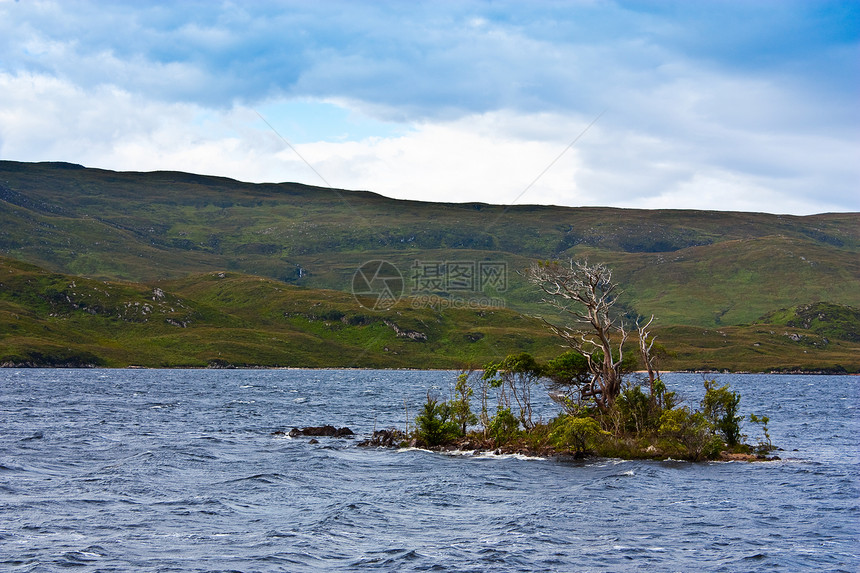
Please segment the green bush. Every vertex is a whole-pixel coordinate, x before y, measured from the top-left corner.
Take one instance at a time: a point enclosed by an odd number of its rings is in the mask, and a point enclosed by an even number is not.
[[[431,447],[442,445],[453,441],[462,435],[457,422],[451,419],[451,410],[448,404],[435,399],[428,393],[426,401],[421,412],[415,419],[416,425],[415,436],[419,444]]]
[[[722,441],[714,435],[714,430],[713,426],[702,412],[691,411],[687,406],[664,411],[661,417],[658,433],[663,439],[661,445],[665,450],[674,451],[675,455],[695,460],[708,459],[717,457],[723,445]]]
[[[587,358],[578,352],[570,350],[547,362],[542,369],[542,373],[550,390],[554,394],[553,399],[561,404],[567,414],[576,415],[583,409],[582,390],[592,381],[592,375],[589,369]]]
[[[473,395],[473,389],[468,385],[469,372],[464,372],[458,375],[454,390],[454,396],[449,402],[450,413],[453,420],[457,423],[460,428],[461,434],[465,434],[468,426],[476,424],[478,420],[475,414],[471,411],[470,400]]]
[[[519,434],[519,420],[513,414],[509,408],[504,408],[498,410],[496,415],[491,419],[487,430],[489,435],[494,441],[497,446],[507,443],[514,439]]]
[[[660,413],[651,399],[642,391],[639,385],[629,387],[620,393],[614,404],[620,416],[620,426],[625,431],[640,434],[646,430],[656,428],[659,424]]]
[[[768,428],[769,420],[769,416],[759,416],[751,412],[750,417],[750,422],[761,425],[762,429],[763,437],[759,439],[759,442],[755,448],[758,453],[765,454],[775,449],[772,443]]]
[[[740,441],[740,423],[742,419],[738,414],[738,408],[741,396],[737,393],[731,392],[728,384],[717,388],[715,380],[709,381],[705,380],[704,385],[706,392],[701,404],[703,409],[704,416],[723,437],[728,447],[735,447]]]
[[[553,444],[557,449],[570,450],[580,454],[591,450],[595,447],[598,439],[607,433],[602,431],[598,423],[592,418],[584,417],[562,416],[555,425],[555,429],[550,435]]]
[[[676,393],[672,391],[668,391],[663,381],[659,378],[655,380],[653,385],[654,389],[654,397],[662,413],[662,409],[671,410],[677,405]]]

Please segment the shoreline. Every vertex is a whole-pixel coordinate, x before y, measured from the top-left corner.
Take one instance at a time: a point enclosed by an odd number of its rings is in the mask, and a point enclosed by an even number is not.
[[[465,369],[439,368],[400,368],[340,367],[318,367],[272,366],[170,366],[166,367],[131,365],[122,367],[87,365],[43,365],[2,363],[0,369],[23,369],[34,370],[38,369],[53,370],[107,370],[111,371],[128,370],[197,370],[206,371],[229,370],[251,371],[256,370],[313,371],[374,371],[411,372],[418,371],[461,372]],[[754,371],[742,370],[714,369],[716,370],[669,370],[662,372],[668,374],[736,375],[811,375],[834,376],[860,376],[860,372],[835,372],[824,370],[775,370],[758,372]],[[475,371],[482,371],[476,367]]]
[[[568,451],[558,451],[551,447],[534,450],[513,445],[496,448],[468,448],[471,444],[465,443],[429,448],[419,448],[426,451],[451,455],[458,455],[479,457],[485,454],[493,456],[514,456],[526,459],[533,459],[556,460],[563,459],[575,461],[607,459],[605,460],[616,459],[628,461],[677,461],[693,463],[722,462],[744,462],[753,463],[761,462],[782,461],[778,455],[769,456],[761,454],[721,452],[718,458],[713,459],[693,460],[672,458],[659,455],[627,458],[622,457],[610,458],[586,452],[576,453]]]
[[[419,450],[453,456],[472,457],[488,457],[513,456],[523,459],[545,460],[560,459],[576,460],[605,459],[666,461],[670,460],[694,463],[709,462],[749,462],[782,461],[778,455],[768,455],[772,452],[782,452],[780,448],[772,447],[765,451],[757,452],[746,444],[734,451],[722,450],[714,457],[700,457],[698,453],[691,457],[676,457],[662,449],[658,449],[651,446],[645,449],[630,450],[628,456],[608,456],[590,448],[579,451],[568,449],[559,449],[546,440],[540,445],[530,445],[527,439],[518,439],[499,445],[492,438],[482,437],[476,432],[450,442],[432,446],[427,445],[414,436],[410,436],[396,429],[378,430],[355,445],[360,448],[385,449],[399,451]],[[289,436],[316,435],[319,428],[310,427],[311,433],[295,428],[289,432]],[[332,430],[328,436],[338,436],[334,427],[326,426]],[[282,435],[282,431],[271,435]]]

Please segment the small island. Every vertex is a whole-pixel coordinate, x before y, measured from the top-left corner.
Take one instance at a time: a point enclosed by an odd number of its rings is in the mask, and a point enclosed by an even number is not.
[[[412,431],[379,430],[362,446],[413,446],[439,450],[486,451],[541,456],[595,456],[631,459],[736,460],[775,460],[770,454],[775,449],[768,432],[769,417],[750,414],[747,420],[760,427],[761,435],[756,444],[749,444],[741,433],[740,396],[727,385],[720,386],[713,380],[704,380],[705,395],[698,407],[681,404],[674,392],[668,391],[656,366],[662,350],[649,332],[653,319],[634,318],[634,331],[628,329],[625,319],[612,311],[617,287],[606,265],[572,261],[568,266],[555,262],[533,263],[526,276],[545,293],[544,302],[573,318],[574,327],[545,323],[570,349],[542,365],[527,353],[508,355],[504,360],[460,373],[448,401],[429,393]],[[545,386],[562,411],[549,422],[534,418],[532,394]]]
[[[777,447],[772,444],[768,429],[769,417],[750,414],[747,418],[739,414],[740,395],[727,385],[720,386],[713,380],[704,379],[705,395],[698,408],[677,404],[674,392],[667,391],[661,381],[657,380],[655,394],[646,393],[636,380],[630,380],[608,409],[578,404],[565,395],[551,391],[551,397],[561,405],[561,413],[547,422],[531,419],[530,405],[521,398],[526,385],[539,386],[540,372],[549,377],[552,369],[572,359],[573,353],[566,353],[548,364],[540,365],[528,354],[512,355],[497,365],[490,365],[486,370],[461,372],[457,378],[452,399],[443,401],[429,393],[412,430],[386,429],[373,431],[373,436],[357,445],[367,447],[418,447],[432,450],[521,455],[533,457],[606,458],[703,461],[771,461],[781,459],[772,453]],[[497,385],[499,401],[491,417],[483,400],[478,414],[473,411],[474,382],[483,396],[487,389]],[[741,424],[745,419],[760,428],[756,443],[749,443],[741,432]],[[548,378],[549,387],[557,384],[556,379]],[[514,407],[506,406],[512,398]]]

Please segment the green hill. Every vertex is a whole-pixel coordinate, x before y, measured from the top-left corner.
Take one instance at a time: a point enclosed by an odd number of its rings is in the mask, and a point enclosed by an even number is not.
[[[855,214],[830,214],[802,217],[744,213],[523,206],[506,207],[481,204],[441,204],[391,200],[371,193],[325,189],[294,184],[247,184],[224,178],[170,172],[120,173],[58,163],[19,163],[0,160],[0,253],[60,272],[97,278],[150,281],[221,269],[273,278],[303,286],[348,291],[354,271],[365,261],[378,258],[393,262],[408,280],[415,261],[502,261],[508,265],[508,284],[503,296],[510,308],[538,313],[536,292],[516,273],[534,259],[590,257],[612,265],[625,290],[621,300],[634,312],[657,315],[668,324],[711,326],[747,323],[774,309],[818,302],[860,306],[860,218]]]
[[[811,334],[830,339],[860,342],[860,309],[825,303],[817,303],[784,309],[772,312],[761,318],[760,322],[767,324],[782,325],[796,329],[802,329],[807,331],[806,335]],[[803,333],[796,336],[804,336]]]
[[[386,313],[364,310],[350,294],[287,285],[274,280],[226,272],[214,272],[151,285],[95,280],[55,273],[18,261],[0,258],[0,364],[60,366],[256,366],[454,368],[482,364],[513,352],[528,351],[545,358],[557,353],[558,343],[534,320],[505,309],[484,310],[413,308],[405,301]]]
[[[0,366],[131,366],[165,367],[244,366],[452,368],[479,366],[512,353],[527,351],[544,360],[560,354],[559,341],[537,320],[503,308],[478,309],[427,307],[407,298],[385,311],[367,310],[348,293],[292,286],[275,280],[229,272],[212,272],[151,284],[97,280],[55,273],[16,260],[0,258]],[[777,324],[761,324],[712,330],[693,327],[658,328],[659,341],[672,351],[662,360],[664,369],[692,369],[860,371],[860,342],[856,341],[857,310],[830,306],[828,311],[842,317],[839,328],[849,334],[824,338],[803,325]]]
[[[446,204],[391,200],[369,192],[336,190],[290,183],[258,184],[177,172],[125,173],[86,168],[68,163],[23,163],[0,160],[0,255],[32,263],[79,285],[84,279],[137,293],[123,302],[143,302],[158,285],[205,318],[184,330],[185,349],[172,348],[177,331],[166,320],[182,321],[183,314],[173,304],[173,315],[158,307],[165,353],[195,359],[187,364],[206,364],[225,351],[216,334],[196,331],[201,321],[215,329],[263,326],[267,296],[250,296],[244,309],[201,289],[210,273],[226,272],[231,289],[239,291],[260,278],[277,301],[287,291],[299,307],[337,299],[337,312],[359,314],[349,293],[356,270],[367,260],[386,260],[403,274],[406,296],[434,296],[444,300],[493,297],[495,315],[528,322],[520,314],[546,314],[537,291],[518,274],[534,259],[587,258],[609,264],[623,289],[617,305],[630,317],[655,314],[662,333],[735,331],[742,340],[758,319],[777,310],[823,304],[860,308],[860,218],[856,213],[799,217],[749,213],[530,206],[506,207],[476,203]],[[260,347],[246,363],[332,364],[318,358],[319,321],[293,322],[287,354],[265,354],[266,343],[244,332],[242,348]],[[453,269],[471,267],[474,279],[484,266],[504,268],[503,281],[453,287]],[[475,343],[453,345],[429,354],[438,365],[460,363]],[[414,366],[400,354],[379,354],[372,348],[356,365]],[[714,352],[713,367],[743,369],[756,358]],[[365,341],[351,339],[349,317],[342,331],[324,340],[361,349]],[[452,312],[449,341],[474,329],[471,322]],[[46,311],[47,292],[21,304],[31,313]],[[120,338],[141,324],[121,318],[123,326],[110,325]],[[778,337],[768,355],[797,354]],[[426,269],[440,271],[451,284],[430,284]],[[119,349],[115,355],[93,352],[111,364],[124,362]],[[852,342],[806,330],[808,336],[824,336],[833,345]],[[764,340],[749,351],[763,352],[771,342]],[[332,350],[331,355],[352,356],[352,350]],[[3,352],[27,349],[20,341]],[[89,305],[89,316],[106,317]],[[120,312],[108,298],[100,303]],[[703,356],[694,343],[689,354]],[[167,364],[182,363],[178,358],[165,358]],[[374,328],[393,330],[376,320]],[[192,344],[192,330],[201,336]]]

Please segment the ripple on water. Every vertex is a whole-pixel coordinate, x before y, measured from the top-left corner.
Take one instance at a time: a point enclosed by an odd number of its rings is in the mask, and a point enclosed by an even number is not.
[[[858,503],[855,377],[829,377],[825,387],[840,400],[817,400],[824,386],[793,377],[727,377],[742,393],[748,410],[770,416],[773,439],[791,451],[774,464],[659,462],[611,460],[546,460],[463,452],[447,455],[420,450],[365,450],[354,447],[357,440],[322,440],[317,444],[270,435],[277,429],[325,424],[348,425],[362,436],[379,427],[404,427],[404,399],[414,414],[431,386],[447,389],[454,373],[331,371],[34,371],[0,372],[7,382],[0,399],[0,475],[0,569],[45,570],[73,567],[83,571],[334,570],[370,569],[387,571],[684,570],[745,571],[857,571]],[[668,385],[697,399],[700,378],[668,375]]]

